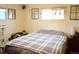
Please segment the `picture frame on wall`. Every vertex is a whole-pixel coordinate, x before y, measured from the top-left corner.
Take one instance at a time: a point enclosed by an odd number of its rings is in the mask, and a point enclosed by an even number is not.
[[[11,20],[15,20],[16,18],[16,9],[8,9],[8,19]]]
[[[32,8],[31,11],[31,16],[33,20],[35,20],[39,19],[39,8]]]

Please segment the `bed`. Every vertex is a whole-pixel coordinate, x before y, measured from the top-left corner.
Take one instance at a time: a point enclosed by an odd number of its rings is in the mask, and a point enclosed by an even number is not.
[[[6,44],[5,48],[5,52],[9,54],[60,54],[64,53],[66,49],[66,45],[67,37],[65,34],[65,33],[53,30],[41,30],[34,32],[24,36],[16,38],[17,39],[14,39]]]

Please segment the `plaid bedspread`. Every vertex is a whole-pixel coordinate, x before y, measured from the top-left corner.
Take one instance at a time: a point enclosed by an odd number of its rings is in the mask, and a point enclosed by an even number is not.
[[[59,32],[57,35],[57,33],[55,34],[51,33],[53,34],[48,33],[36,32],[29,34],[15,39],[11,41],[8,43],[6,44],[9,45],[14,46],[22,48],[27,49],[31,51],[33,51],[37,53],[44,53],[42,54],[46,53],[44,54],[50,54],[61,53],[62,51],[63,46],[66,41],[67,37],[66,36],[61,34],[60,36]]]

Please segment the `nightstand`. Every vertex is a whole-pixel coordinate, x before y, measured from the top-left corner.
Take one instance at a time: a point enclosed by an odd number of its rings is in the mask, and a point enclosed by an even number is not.
[[[67,49],[68,49],[70,53],[79,53],[79,35],[75,35],[71,36],[69,39],[68,37],[67,44]]]

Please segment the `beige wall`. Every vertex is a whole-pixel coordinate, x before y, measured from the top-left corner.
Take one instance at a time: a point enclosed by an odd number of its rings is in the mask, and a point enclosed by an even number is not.
[[[26,30],[27,32],[31,32],[36,31],[36,30],[45,28],[48,29],[54,29],[60,31],[62,31],[68,33],[73,34],[73,28],[76,27],[78,28],[79,26],[79,21],[70,20],[69,18],[70,12],[70,5],[25,5],[27,6],[26,13]],[[39,8],[41,10],[43,8],[54,8],[55,7],[64,7],[65,11],[65,19],[63,20],[58,20],[60,21],[56,20],[41,20],[41,18],[38,20],[32,20],[31,17],[31,8]]]
[[[5,37],[6,39],[12,35],[10,34],[21,31],[25,29],[25,18],[24,13],[25,11],[21,9],[21,6],[19,5],[11,5],[13,4],[8,5],[7,3],[7,5],[3,4],[5,5],[0,5],[1,8],[7,8],[5,9],[9,8],[16,9],[16,19],[14,20],[10,20],[0,21],[0,25],[6,25],[5,28]]]

